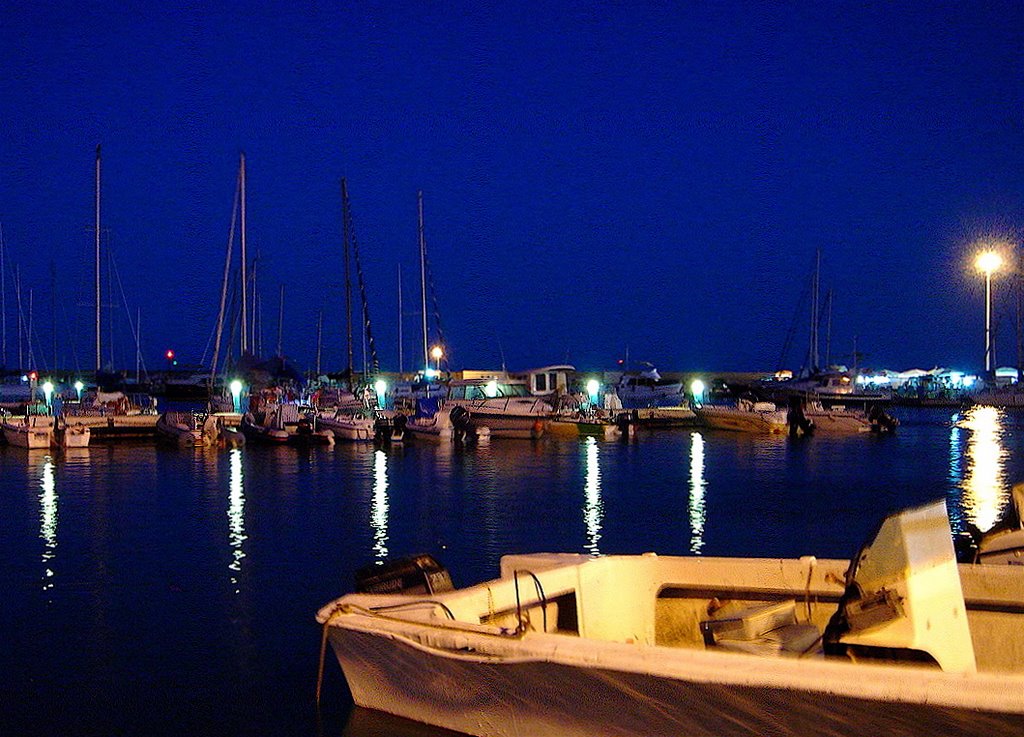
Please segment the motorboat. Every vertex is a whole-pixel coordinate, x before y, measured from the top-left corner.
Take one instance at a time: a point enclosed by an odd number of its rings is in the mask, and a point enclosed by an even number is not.
[[[487,426],[491,437],[500,438],[534,439],[542,436],[553,408],[545,399],[531,395],[525,381],[501,376],[450,381],[448,395],[444,403],[449,408],[460,407],[469,413],[467,421],[471,430]]]
[[[622,413],[613,417],[607,416],[601,416],[594,412],[579,411],[581,412],[562,413],[552,416],[547,426],[547,430],[552,436],[573,438],[580,437],[593,437],[603,440],[618,440],[625,434],[629,435],[635,432],[636,424],[632,422],[630,413]]]
[[[791,402],[788,414],[790,428],[805,429],[816,434],[851,435],[865,433],[874,433],[879,434],[893,432],[899,424],[898,420],[887,413],[879,403],[870,404],[866,410],[852,406],[824,406],[820,401],[812,400],[806,401],[794,398]]]
[[[1024,484],[1016,484],[1011,491],[1011,502],[1003,519],[992,528],[984,533],[977,532],[972,559],[979,563],[992,564],[1007,564],[1024,567]]]
[[[760,433],[785,433],[787,428],[787,411],[779,409],[772,403],[741,397],[733,404],[693,404],[693,410],[698,422],[712,429]]]
[[[375,420],[360,411],[356,412],[349,411],[338,408],[320,410],[317,414],[317,422],[320,428],[332,433],[336,439],[351,441],[372,441],[375,436]]]
[[[877,386],[873,388],[861,381],[862,374],[853,371],[837,370],[813,373],[809,375],[780,381],[773,380],[762,383],[760,389],[778,401],[784,401],[792,397],[799,397],[820,402],[826,405],[837,405],[864,404],[874,402],[891,402],[893,395],[890,389]]]
[[[51,447],[53,433],[53,418],[46,415],[27,415],[20,417],[5,414],[1,423],[3,434],[8,445],[29,449],[43,449]]]
[[[242,416],[239,426],[239,430],[246,439],[246,443],[253,443],[269,445],[282,445],[287,443],[289,439],[289,433],[283,428],[275,424],[275,413],[267,408],[248,412]]]
[[[616,383],[615,391],[623,408],[632,409],[655,407],[670,407],[679,406],[685,403],[686,397],[681,381],[661,377],[657,369],[652,366],[640,372],[625,372]]]
[[[183,447],[203,447],[212,445],[218,441],[219,430],[216,415],[204,412],[172,411],[161,414],[156,424],[157,437]]]
[[[405,420],[404,430],[412,439],[439,442],[453,442],[465,444],[487,444],[491,434],[489,427],[475,423],[470,423],[470,412],[461,406],[446,405],[440,398],[424,398],[417,401],[417,413]]]
[[[63,417],[58,417],[55,421],[51,441],[54,446],[60,448],[83,448],[88,447],[91,437],[91,429],[86,425],[69,425],[64,421]]]
[[[427,555],[378,567],[358,580],[358,591],[322,606],[316,617],[339,662],[356,705],[478,737],[710,736],[722,733],[860,737],[869,734],[1019,737],[1024,721],[1024,566],[957,565],[945,505],[940,501],[887,517],[870,543],[851,560],[714,558],[700,556],[536,554],[503,556],[499,578],[456,591],[447,572]]]

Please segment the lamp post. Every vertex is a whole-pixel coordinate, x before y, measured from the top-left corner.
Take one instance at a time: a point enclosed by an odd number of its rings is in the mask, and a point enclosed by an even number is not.
[[[985,275],[985,317],[985,373],[991,376],[993,359],[991,305],[991,278],[993,273],[1001,267],[1003,260],[999,254],[993,251],[986,251],[978,255],[975,262],[975,267]]]

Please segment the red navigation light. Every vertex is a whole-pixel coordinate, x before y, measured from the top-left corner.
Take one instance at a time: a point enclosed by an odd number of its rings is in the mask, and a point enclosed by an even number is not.
[[[175,353],[173,349],[168,349],[165,354],[166,357],[168,361],[173,361],[175,357]]]
[[[39,378],[37,372],[33,371],[31,372],[30,372],[28,376],[30,381],[35,381]]]

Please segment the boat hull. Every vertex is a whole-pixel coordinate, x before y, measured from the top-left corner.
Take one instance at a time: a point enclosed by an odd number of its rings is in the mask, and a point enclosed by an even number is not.
[[[52,430],[47,428],[23,427],[15,427],[5,426],[3,432],[6,442],[11,446],[29,449],[42,449],[49,448],[51,444]]]
[[[338,417],[322,414],[318,417],[317,426],[332,433],[336,439],[348,441],[369,441],[375,438],[375,429],[373,419],[354,417],[350,418]]]
[[[721,408],[706,406],[695,410],[697,418],[701,423],[712,429],[742,432],[778,434],[786,432],[787,428],[786,414],[782,411],[768,411],[764,412],[735,410],[731,408]]]
[[[62,448],[83,448],[88,447],[91,437],[91,432],[88,426],[74,426],[55,429],[52,438],[54,446]]]
[[[476,649],[468,637],[464,650],[444,653],[398,637],[333,628],[330,639],[357,705],[479,737],[530,737],[553,734],[562,737],[628,736],[663,737],[719,737],[725,733],[833,737],[872,734],[913,737],[925,734],[1019,736],[1024,725],[1023,714],[980,711],[957,706],[911,703],[899,698],[898,688],[887,698],[858,698],[832,691],[826,678],[815,689],[717,682],[712,678],[687,678],[560,662],[554,658],[500,660],[500,656]],[[762,659],[741,656],[736,663],[736,679],[773,680],[757,672]]]

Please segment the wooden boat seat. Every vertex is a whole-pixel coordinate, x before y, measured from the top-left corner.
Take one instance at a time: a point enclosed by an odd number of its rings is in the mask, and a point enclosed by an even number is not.
[[[733,611],[724,608],[699,624],[706,646],[761,655],[786,655],[797,656],[820,651],[822,633],[816,625],[797,622],[795,599],[753,606]]]

